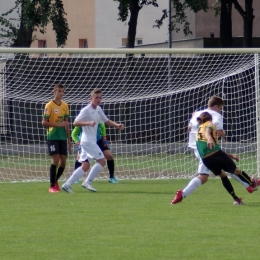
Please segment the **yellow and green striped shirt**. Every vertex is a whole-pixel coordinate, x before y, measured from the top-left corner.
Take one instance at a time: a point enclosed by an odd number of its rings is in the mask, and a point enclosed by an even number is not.
[[[63,101],[62,101],[60,105],[58,105],[52,100],[45,105],[44,113],[43,117],[50,120],[48,121],[54,123],[59,123],[63,122],[66,118],[69,118],[69,107],[67,103]],[[67,140],[67,135],[65,127],[51,127],[47,128],[47,140]]]
[[[218,143],[217,136],[216,128],[214,124],[213,124],[209,121],[207,121],[207,122],[198,126],[199,127],[197,133],[196,138],[196,142],[197,148],[201,158],[203,158],[208,154],[212,153],[212,152],[220,150],[220,147]],[[207,143],[207,139],[205,135],[206,129],[209,128],[211,129],[211,134],[215,143],[214,147],[211,149],[208,148]]]

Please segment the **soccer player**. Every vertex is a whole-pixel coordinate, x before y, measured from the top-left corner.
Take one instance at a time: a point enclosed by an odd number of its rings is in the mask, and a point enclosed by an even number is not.
[[[238,160],[237,156],[223,152],[220,147],[218,143],[217,138],[216,128],[212,121],[212,116],[207,112],[203,112],[198,119],[199,124],[199,128],[197,133],[196,142],[199,154],[204,164],[208,169],[212,171],[214,175],[222,175],[223,170],[236,175],[246,187],[250,193],[258,189],[258,179],[253,180],[243,171],[238,168],[235,164],[232,159]]]
[[[42,121],[42,125],[47,128],[47,141],[49,154],[52,158],[52,162],[50,168],[50,185],[49,192],[54,193],[60,191],[58,181],[64,171],[66,165],[67,153],[67,149],[72,147],[70,136],[70,128],[68,119],[69,117],[69,107],[67,103],[62,100],[65,91],[65,87],[61,84],[55,84],[53,92],[55,97],[45,105],[44,113]]]
[[[206,112],[210,113],[212,117],[212,123],[216,126],[217,136],[224,138],[225,136],[225,132],[223,129],[223,118],[220,113],[225,102],[218,96],[214,96],[209,99],[208,104],[208,108],[194,113],[190,121],[188,126],[189,136],[189,142],[188,146],[193,150],[195,155],[199,161],[198,170],[198,176],[194,177],[183,190],[178,190],[175,197],[171,202],[171,204],[175,204],[182,201],[182,199],[186,197],[190,194],[197,188],[203,184],[207,182],[209,175],[209,169],[204,165],[202,160],[197,149],[196,140],[196,135],[198,128],[198,124],[197,119],[201,113]],[[227,177],[225,178],[221,178],[223,186],[227,189],[231,184]],[[242,182],[236,175],[232,174],[230,176],[234,179],[242,184],[246,189],[247,185]],[[237,205],[243,204],[242,200],[235,199],[234,204]],[[252,190],[249,188],[249,192]]]
[[[100,123],[98,126],[97,131],[97,143],[99,147],[103,153],[107,161],[107,165],[109,172],[109,177],[108,181],[115,184],[119,182],[117,180],[114,176],[114,162],[113,157],[108,144],[106,132],[106,128],[104,123]],[[75,162],[75,166],[74,168],[75,170],[82,165],[79,161],[81,149],[80,143],[82,132],[82,128],[77,126],[73,129],[73,130],[71,135],[73,140],[78,146],[78,153],[77,158]]]
[[[102,97],[102,93],[100,89],[94,89],[91,93],[90,97],[91,103],[85,107],[81,110],[79,114],[76,118],[73,124],[76,126],[82,127],[81,150],[79,162],[81,162],[82,166],[75,170],[72,175],[66,183],[62,185],[63,190],[69,193],[72,193],[71,185],[77,180],[81,178],[88,169],[89,167],[89,160],[95,159],[96,163],[91,169],[86,179],[82,184],[82,187],[88,189],[89,191],[96,192],[96,189],[92,186],[92,182],[105,165],[106,161],[103,154],[101,150],[97,144],[97,128],[99,123],[102,122],[109,126],[119,128],[117,129],[123,130],[125,125],[116,123],[108,119],[99,105],[101,102]]]

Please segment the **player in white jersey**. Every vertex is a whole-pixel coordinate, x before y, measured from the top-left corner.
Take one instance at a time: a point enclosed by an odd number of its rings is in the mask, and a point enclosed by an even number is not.
[[[208,100],[208,108],[203,110],[194,112],[188,126],[189,136],[189,142],[188,147],[192,148],[196,157],[197,157],[199,161],[198,170],[198,176],[194,177],[189,183],[183,190],[178,190],[175,197],[171,202],[171,204],[175,204],[182,201],[182,199],[186,197],[190,194],[197,188],[208,181],[209,173],[210,173],[206,166],[204,165],[200,156],[197,149],[196,142],[196,134],[198,129],[198,125],[197,118],[204,112],[208,112],[212,117],[212,123],[216,126],[217,134],[220,137],[225,138],[225,132],[223,129],[223,118],[220,113],[224,104],[223,100],[219,96],[214,96]],[[233,195],[234,200],[234,204],[237,205],[243,204],[242,200],[236,197],[232,185],[226,176],[223,178],[221,178],[223,185],[229,194]],[[230,174],[231,177],[240,183],[246,188],[247,188],[246,184],[235,175],[234,174]],[[251,193],[253,191],[247,190]],[[223,177],[225,174],[223,171]],[[238,160],[238,157],[235,158]]]
[[[82,163],[82,166],[75,170],[72,175],[69,179],[62,187],[63,190],[69,193],[72,193],[71,185],[77,180],[81,178],[88,170],[90,166],[89,160],[96,160],[96,164],[92,167],[86,179],[82,184],[82,187],[94,192],[97,190],[92,186],[92,182],[105,165],[106,163],[103,153],[97,144],[97,128],[99,123],[104,123],[109,126],[115,127],[121,130],[124,130],[124,125],[116,123],[108,119],[99,105],[101,102],[102,97],[101,94],[102,94],[100,89],[94,89],[91,93],[90,100],[91,98],[91,103],[82,109],[79,114],[76,118],[74,122],[74,126],[78,126],[82,127],[81,146],[81,152],[79,161]]]

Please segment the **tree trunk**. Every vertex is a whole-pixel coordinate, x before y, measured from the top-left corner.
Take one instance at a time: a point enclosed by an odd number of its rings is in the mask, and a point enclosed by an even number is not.
[[[245,8],[244,25],[244,32],[243,47],[252,47],[253,27],[253,22],[254,18],[252,4],[253,4],[253,0],[245,0]]]
[[[221,5],[220,24],[220,43],[221,47],[227,48],[232,47],[232,0],[221,0]]]
[[[33,28],[26,27],[24,23],[24,15],[25,17],[23,10],[23,3],[21,6],[21,21],[19,30],[17,36],[12,45],[12,47],[30,48],[32,41]]]
[[[131,7],[129,8],[130,12],[130,19],[128,25],[129,25],[128,32],[127,48],[134,48],[135,44],[136,31],[137,25],[138,16],[140,9],[139,4],[139,0],[133,0],[132,3]]]

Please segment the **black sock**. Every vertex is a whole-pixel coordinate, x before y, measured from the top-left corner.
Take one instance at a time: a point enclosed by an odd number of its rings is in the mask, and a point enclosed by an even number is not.
[[[239,175],[237,175],[242,181],[248,183],[250,186],[253,185],[253,184],[250,177],[243,171],[241,171]]]
[[[222,178],[221,177],[222,183],[223,185],[228,192],[233,198],[234,199],[238,199],[238,197],[236,195],[232,185],[227,176]]]
[[[61,167],[60,165],[57,171],[56,178],[56,180],[57,182],[63,173],[65,168]]]
[[[114,160],[112,159],[113,160],[109,160],[107,161],[107,165],[109,172],[110,178],[113,178],[114,176]]]
[[[77,160],[76,159],[74,166],[74,170],[75,170],[80,167],[81,167],[82,163],[81,163]]]
[[[50,186],[53,187],[55,186],[56,176],[56,172],[57,166],[52,164],[51,163],[50,170]]]

